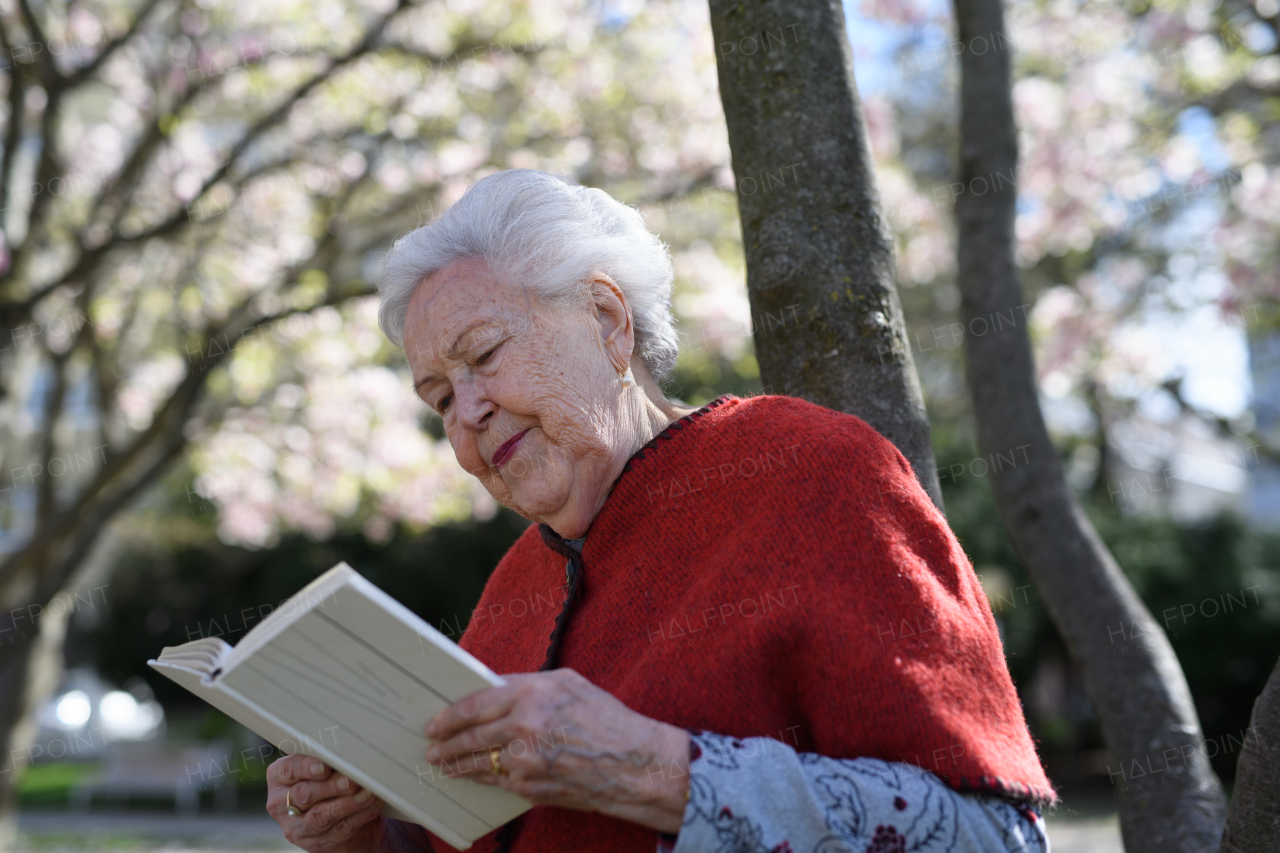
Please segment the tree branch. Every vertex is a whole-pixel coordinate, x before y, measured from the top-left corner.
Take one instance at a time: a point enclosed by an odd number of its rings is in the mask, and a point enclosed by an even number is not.
[[[25,265],[25,260],[31,249],[38,241],[36,236],[47,232],[43,216],[52,196],[52,181],[61,174],[60,159],[57,150],[57,133],[60,119],[61,91],[48,91],[46,104],[40,120],[40,156],[37,169],[35,190],[27,218],[27,229],[20,245],[12,247],[11,271],[16,271]]]
[[[289,308],[242,324],[241,319],[249,310],[257,294],[247,297],[231,312],[223,323],[204,332],[199,358],[191,360],[187,374],[152,418],[151,424],[124,450],[107,456],[107,461],[94,479],[82,489],[74,504],[47,517],[27,544],[9,557],[0,567],[0,587],[4,586],[21,568],[45,557],[50,547],[77,527],[81,515],[92,507],[94,501],[128,470],[131,465],[166,434],[181,433],[184,424],[202,393],[210,371],[234,352],[235,347],[248,331],[261,326],[275,323],[287,317],[342,303],[367,294],[363,292],[331,293],[319,304],[303,309]],[[209,344],[220,337],[229,341],[234,335],[235,341],[230,347],[213,352]],[[310,260],[293,267],[298,272],[310,265]],[[316,251],[327,243],[322,240]]]
[[[394,16],[411,5],[410,0],[399,0],[397,6],[378,21],[355,47],[333,60],[325,70],[316,74],[298,88],[277,108],[254,124],[231,149],[215,172],[204,181],[191,202],[195,205],[214,185],[223,180],[243,152],[264,133],[284,120],[292,109],[320,84],[332,78],[334,73],[371,51]],[[188,206],[181,207],[160,223],[133,234],[116,234],[102,244],[84,249],[72,267],[21,302],[6,304],[0,312],[0,321],[13,326],[31,313],[36,305],[63,284],[82,279],[91,274],[108,252],[119,246],[135,244],[159,237],[170,237],[189,222]],[[15,251],[13,262],[8,273],[0,276],[0,281],[14,274],[26,251]],[[30,239],[23,239],[23,249],[32,244]],[[32,217],[28,238],[36,226]],[[54,107],[52,97],[46,111]]]
[[[7,242],[9,235],[7,224],[10,205],[9,191],[12,186],[15,157],[21,135],[24,115],[25,89],[24,73],[19,67],[6,29],[0,22],[0,44],[8,60],[11,73],[8,95],[9,115],[6,127],[3,155],[0,159],[0,229],[4,229]],[[7,270],[0,270],[0,281],[7,274]]]
[[[42,28],[31,7],[28,0],[18,0],[18,6],[22,16],[24,24],[33,42],[38,44],[43,48],[48,44]],[[41,79],[46,85],[46,89],[55,84],[59,74],[46,53],[43,49],[36,55],[40,58],[35,62],[41,69]]]
[[[118,49],[134,37],[143,23],[158,6],[162,0],[146,0],[142,8],[138,11],[130,25],[124,33],[107,43],[101,51],[86,65],[68,74],[64,79],[64,87],[73,88],[81,84],[97,71]]]
[[[115,490],[106,498],[87,508],[62,556],[54,560],[41,575],[35,598],[42,604],[47,604],[50,598],[65,585],[95,542],[107,522],[131,503],[143,490],[152,485],[165,468],[185,449],[187,442],[179,436],[172,436],[158,448],[155,458],[129,483]]]
[[[54,478],[51,472],[51,466],[56,450],[56,425],[62,414],[67,390],[67,378],[66,374],[71,347],[66,352],[51,356],[55,377],[48,399],[44,402],[42,417],[44,429],[41,439],[41,446],[40,460],[42,475],[38,489],[36,508],[37,517],[47,517],[53,509],[55,493],[54,488]]]
[[[193,197],[192,204],[196,204],[210,189],[224,178],[235,164],[242,153],[266,131],[283,121],[296,104],[322,83],[332,78],[334,73],[371,51],[393,16],[410,5],[409,0],[399,0],[396,7],[365,35],[361,42],[341,57],[335,58],[327,69],[315,75],[293,91],[289,97],[273,111],[256,122],[232,148],[224,158],[221,166],[204,181],[200,189]],[[175,225],[181,222],[182,214],[178,213],[167,221],[153,227],[134,239],[148,239],[169,233]]]

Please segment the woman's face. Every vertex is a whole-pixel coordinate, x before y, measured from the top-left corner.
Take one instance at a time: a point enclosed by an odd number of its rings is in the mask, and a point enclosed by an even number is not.
[[[417,394],[443,418],[446,433],[461,466],[481,481],[494,498],[529,519],[549,524],[558,531],[585,529],[632,450],[619,415],[622,392],[618,374],[629,362],[634,340],[629,310],[613,282],[604,281],[598,299],[568,309],[545,304],[528,290],[495,277],[482,260],[472,259],[456,262],[425,279],[411,297],[404,327],[404,343]]]

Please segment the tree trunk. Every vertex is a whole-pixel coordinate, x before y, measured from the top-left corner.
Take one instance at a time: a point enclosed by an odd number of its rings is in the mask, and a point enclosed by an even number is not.
[[[727,121],[741,222],[756,353],[766,391],[791,395],[861,417],[899,448],[940,510],[942,499],[930,443],[928,422],[895,287],[893,248],[882,214],[853,74],[852,57],[840,0],[772,0],[744,3],[710,0],[711,20],[716,46],[720,93]]]
[[[1126,851],[1201,852],[1218,846],[1225,812],[1224,794],[1202,748],[1203,738],[1187,684],[1168,639],[1138,597],[1070,493],[1041,414],[1020,283],[1014,256],[1017,148],[1010,86],[1010,43],[1005,34],[1001,0],[955,0],[962,61],[960,181],[963,187],[957,199],[959,281],[968,378],[981,452],[993,460],[991,482],[998,509],[1018,553],[1030,571],[1056,625],[1083,672],[1084,683],[1118,767],[1112,769]]]
[[[0,851],[8,851],[14,847],[17,814],[16,783],[25,765],[25,744],[17,745],[16,740],[25,740],[17,729],[25,710],[26,688],[30,663],[37,640],[29,630],[27,638],[19,638],[18,642],[0,644],[0,751],[0,804]]]
[[[0,628],[8,621],[15,643],[0,646],[0,731],[0,801],[0,853],[16,849],[17,808],[16,784],[25,767],[41,752],[32,748],[39,731],[36,711],[54,692],[62,679],[64,639],[69,622],[69,607],[56,615],[23,606],[0,615]],[[25,614],[13,620],[15,612]]]
[[[133,500],[156,481],[187,444],[180,432],[140,465],[132,484],[118,484],[101,503],[85,505],[72,535],[64,536],[38,549],[21,551],[1,566],[14,574],[0,592],[9,594],[0,604],[0,749],[0,853],[5,853],[5,834],[12,831],[17,812],[14,785],[26,762],[34,731],[20,725],[32,709],[32,704],[45,698],[58,685],[40,681],[43,676],[50,676],[62,649],[62,634],[50,635],[44,631],[50,602],[74,577],[114,516],[127,509]],[[39,653],[41,646],[47,647],[45,655]]]
[[[1254,706],[1249,728],[1237,764],[1236,779],[1221,846],[1221,853],[1274,853],[1280,849],[1280,663],[1277,664]]]

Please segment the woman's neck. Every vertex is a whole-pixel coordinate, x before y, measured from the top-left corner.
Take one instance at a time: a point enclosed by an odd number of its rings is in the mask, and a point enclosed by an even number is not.
[[[678,406],[667,400],[656,383],[643,368],[633,365],[633,373],[637,381],[636,386],[623,390],[618,448],[611,467],[601,482],[601,487],[589,518],[561,519],[560,526],[551,523],[552,529],[566,540],[584,537],[596,515],[600,511],[627,463],[636,452],[675,421],[697,409]]]
[[[678,419],[697,409],[693,407],[683,407],[677,406],[667,399],[655,381],[649,376],[646,370],[632,368],[637,380],[637,386],[629,390],[636,400],[640,415],[637,419],[636,439],[618,470],[619,475],[626,461],[638,450]]]

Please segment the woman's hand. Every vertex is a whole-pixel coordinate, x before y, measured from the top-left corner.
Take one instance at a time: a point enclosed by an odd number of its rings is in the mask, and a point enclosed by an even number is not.
[[[333,771],[317,759],[303,755],[285,756],[272,763],[267,770],[268,790],[267,811],[280,825],[288,842],[312,853],[376,853],[383,848],[386,831],[385,821],[380,818],[383,802],[345,776]],[[300,816],[287,815],[286,793],[290,804],[302,811]]]
[[[666,832],[678,832],[682,822],[688,785],[689,737],[687,731],[638,714],[570,668],[547,672],[505,675],[508,683],[467,696],[429,720],[425,735],[435,741],[425,754],[447,776],[465,776],[512,791],[535,803],[603,813]],[[499,760],[507,775],[495,776],[489,752],[499,746]]]

